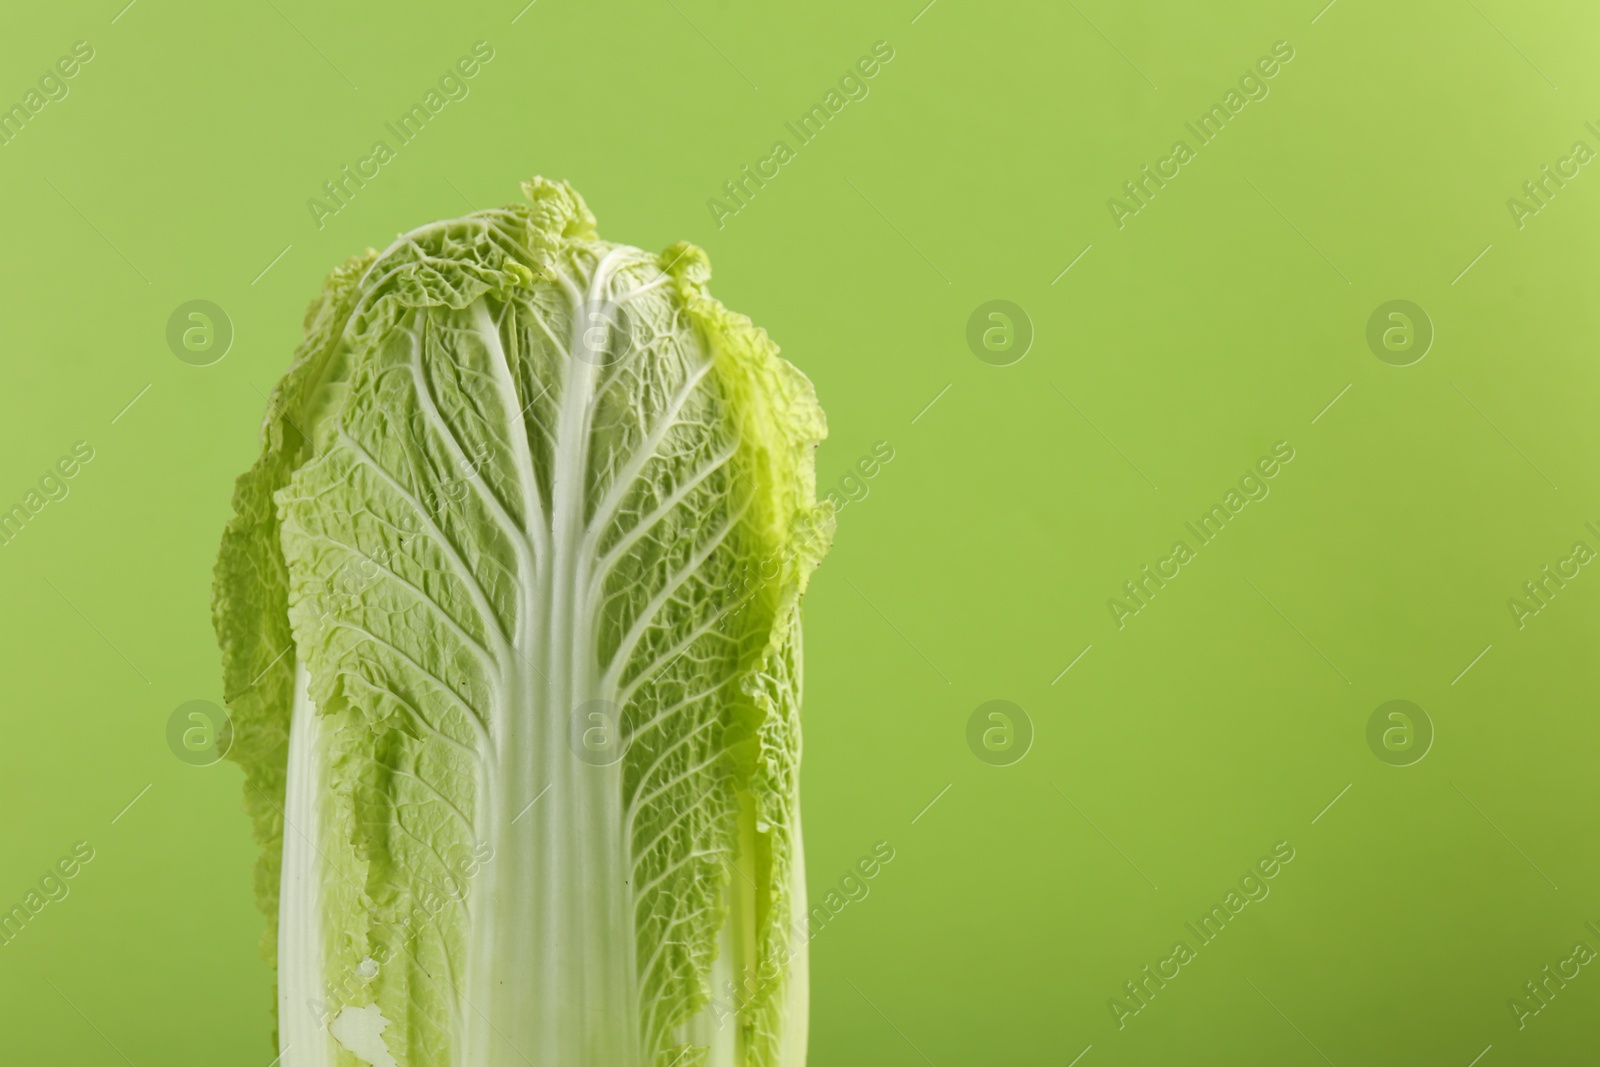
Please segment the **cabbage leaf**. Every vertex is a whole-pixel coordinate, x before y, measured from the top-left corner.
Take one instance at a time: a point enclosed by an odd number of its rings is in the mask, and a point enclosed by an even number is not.
[[[336,268],[307,314],[305,340],[269,401],[260,460],[239,479],[215,574],[214,612],[246,805],[262,848],[255,890],[269,921],[263,949],[278,971],[277,1048],[285,1067],[797,1067],[804,1062],[807,1007],[803,863],[798,797],[801,592],[831,538],[832,510],[815,500],[814,452],[826,426],[810,383],[760,330],[707,295],[707,257],[687,243],[655,255],[599,239],[594,218],[570,186],[537,178],[524,185],[526,202],[424,227]]]

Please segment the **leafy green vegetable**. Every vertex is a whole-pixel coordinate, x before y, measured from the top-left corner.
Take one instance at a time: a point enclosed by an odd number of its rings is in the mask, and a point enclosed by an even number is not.
[[[705,254],[681,243],[656,256],[598,239],[593,216],[570,186],[537,178],[523,186],[529,202],[429,225],[334,270],[306,318],[306,337],[270,402],[261,458],[239,481],[216,572],[214,614],[249,811],[263,848],[255,889],[269,921],[264,950],[278,970],[278,1042],[285,1067],[668,1067],[803,1064],[806,1036],[805,902],[799,812],[800,594],[831,537],[832,509],[815,501],[813,454],[826,426],[811,386],[757,327],[708,296]]]

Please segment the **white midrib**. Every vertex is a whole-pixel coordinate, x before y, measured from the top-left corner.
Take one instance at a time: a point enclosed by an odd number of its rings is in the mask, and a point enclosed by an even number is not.
[[[475,309],[479,329],[498,364],[510,438],[522,478],[522,506],[532,550],[534,574],[524,562],[514,648],[501,667],[503,699],[490,726],[496,746],[480,780],[479,824],[495,855],[479,877],[473,894],[474,936],[461,1014],[463,1063],[478,1067],[641,1067],[629,854],[619,761],[603,768],[578,760],[571,746],[573,712],[586,701],[617,696],[602,690],[596,662],[595,627],[586,602],[592,557],[584,533],[590,420],[598,366],[575,355],[624,249],[616,249],[595,266],[587,294],[568,287],[574,311],[555,435],[548,535],[541,529],[544,519],[509,359],[485,310]],[[548,788],[542,800],[524,812],[530,798]]]
[[[297,663],[291,716],[285,797],[278,942],[278,1003],[279,1049],[285,1067],[333,1067],[334,1044],[313,1006],[323,998],[324,952],[322,937],[322,882],[326,876],[315,839],[320,832],[321,820],[317,802],[321,793],[320,722],[308,691],[309,676],[304,663]],[[327,1006],[336,1013],[339,1005]]]

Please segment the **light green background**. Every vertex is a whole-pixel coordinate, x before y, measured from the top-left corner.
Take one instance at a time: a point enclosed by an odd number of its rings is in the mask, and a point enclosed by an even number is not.
[[[1600,522],[1595,299],[1600,178],[1589,165],[1519,231],[1505,203],[1600,120],[1599,13],[1579,1],[1446,0],[1068,4],[829,0],[777,9],[712,0],[364,5],[100,1],[10,6],[0,17],[0,104],[17,100],[77,39],[97,55],[0,155],[0,506],[10,507],[79,439],[96,457],[0,554],[0,904],[8,908],[80,839],[97,856],[0,956],[0,1060],[22,1064],[267,1066],[271,977],[259,958],[238,769],[184,766],[163,739],[174,707],[221,694],[208,610],[210,573],[231,490],[322,275],[343,258],[429,220],[512,199],[531,173],[572,180],[612,238],[655,249],[686,237],[710,251],[718,296],[764,325],[816,384],[833,428],[817,462],[828,487],[882,440],[896,455],[841,514],[837,544],[807,598],[805,825],[813,895],[883,839],[896,859],[813,940],[813,1064],[1143,1064],[1592,1064],[1600,1030],[1600,967],[1589,966],[1519,1031],[1506,1002],[1600,923],[1598,577],[1588,567],[1520,631],[1505,602]],[[479,39],[496,51],[472,86],[320,231],[304,204]],[[1120,631],[1105,604],[1280,439],[1297,450],[1271,488]],[[1281,39],[1296,53],[1255,102],[1120,231],[1105,203]],[[721,230],[705,204],[880,39],[896,50],[869,88]],[[1279,840],[1297,849],[1272,886],[1120,1031],[1106,1005]],[[1438,334],[1426,359],[1403,369],[1378,361],[1363,338],[1373,308],[1400,297],[1425,307]],[[230,354],[209,368],[180,363],[163,339],[170,311],[196,297],[225,307],[237,332]],[[1396,697],[1421,704],[1438,732],[1425,760],[1395,769],[1367,749],[1367,716]],[[1037,334],[1026,359],[995,368],[966,348],[968,314],[996,297],[1026,308]],[[1024,707],[1037,735],[1021,763],[989,767],[966,747],[967,716],[990,698]]]

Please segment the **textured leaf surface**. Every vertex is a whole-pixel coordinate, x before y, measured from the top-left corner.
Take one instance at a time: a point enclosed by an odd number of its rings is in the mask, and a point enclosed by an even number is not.
[[[812,453],[826,429],[810,385],[760,331],[707,296],[704,253],[680,244],[657,256],[598,240],[592,216],[568,186],[533,180],[526,203],[424,228],[332,274],[294,367],[273,396],[262,460],[241,480],[217,575],[216,615],[250,808],[265,849],[257,891],[277,926],[281,1046],[286,1066],[382,1062],[378,1048],[402,1066],[800,1064],[805,1052],[804,944],[789,927],[804,912],[798,819],[799,597],[831,534],[831,514],[815,503]],[[717,982],[753,989],[730,1014]]]

